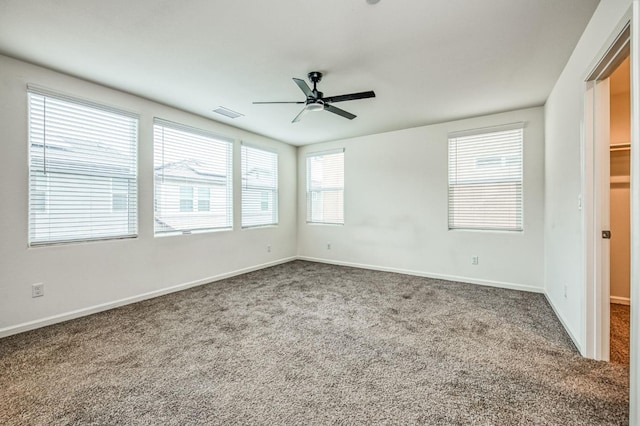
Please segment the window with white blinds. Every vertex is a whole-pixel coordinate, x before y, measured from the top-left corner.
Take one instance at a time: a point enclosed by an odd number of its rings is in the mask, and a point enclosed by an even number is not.
[[[449,135],[449,229],[470,229],[520,231],[523,229],[523,124],[519,123],[488,130],[461,132]]]
[[[117,238],[137,236],[137,147],[138,117],[134,114],[57,94],[44,89],[28,86],[29,124],[29,245],[35,245]]]
[[[336,151],[309,154],[306,161],[307,171],[307,223],[344,224],[344,148]]]
[[[155,235],[166,235],[227,229],[231,229],[233,217],[232,210],[232,140],[201,130],[159,119],[154,119],[154,194]]]
[[[243,144],[241,150],[242,199],[242,227],[273,225],[278,224],[278,154],[273,152],[248,146]]]

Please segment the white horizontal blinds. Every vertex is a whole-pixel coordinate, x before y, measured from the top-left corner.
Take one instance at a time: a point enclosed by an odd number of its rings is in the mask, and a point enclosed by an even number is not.
[[[311,154],[307,156],[307,223],[344,224],[344,150],[330,152]]]
[[[132,114],[63,96],[59,96],[28,87],[29,123],[29,245],[113,238],[131,237],[137,235],[137,141],[138,119]]]
[[[242,227],[273,225],[278,224],[278,157],[277,153],[248,146],[242,144],[241,153],[242,197]]]
[[[523,228],[523,128],[521,124],[511,128],[453,135],[449,136],[449,229],[475,229],[521,231]]]
[[[156,235],[197,232],[232,228],[232,141],[201,130],[162,120],[154,119],[154,208],[155,222],[154,229]]]

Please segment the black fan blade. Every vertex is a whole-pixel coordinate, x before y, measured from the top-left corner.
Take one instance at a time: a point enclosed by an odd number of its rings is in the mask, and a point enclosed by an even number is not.
[[[305,81],[300,79],[294,78],[293,79],[294,81],[303,92],[307,98],[315,98],[314,94],[313,93]]]
[[[357,117],[357,116],[341,109],[325,103],[324,110],[328,111],[346,118],[350,120],[351,120]]]
[[[372,91],[366,91],[368,92],[363,92],[341,95],[337,96],[325,97],[322,99],[326,102],[338,102],[354,100],[369,98],[375,97],[375,93]]]
[[[306,102],[304,101],[276,101],[272,102],[267,101],[263,102],[253,102],[253,104],[303,104]]]
[[[302,118],[306,113],[308,111],[306,107],[292,120],[292,123],[295,123],[301,120]]]

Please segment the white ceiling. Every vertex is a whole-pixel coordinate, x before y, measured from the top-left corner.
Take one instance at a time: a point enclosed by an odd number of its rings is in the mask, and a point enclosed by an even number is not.
[[[524,107],[542,105],[600,0],[383,0],[372,6],[364,0],[91,0],[1,0],[0,5],[0,52],[199,114],[296,145],[383,132]],[[304,96],[290,78],[302,78],[315,69],[326,74],[318,89],[328,96],[374,89],[377,98],[339,103],[335,105],[359,116],[353,122],[327,112],[310,113],[299,123],[291,124],[301,105],[252,105],[252,101],[304,100]],[[246,115],[233,120],[210,112],[221,105]]]

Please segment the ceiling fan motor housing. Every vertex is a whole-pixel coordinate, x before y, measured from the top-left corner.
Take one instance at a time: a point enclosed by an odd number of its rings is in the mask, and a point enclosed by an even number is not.
[[[316,83],[320,82],[322,78],[322,74],[321,72],[313,71],[308,73],[308,77],[311,82],[315,84]]]

